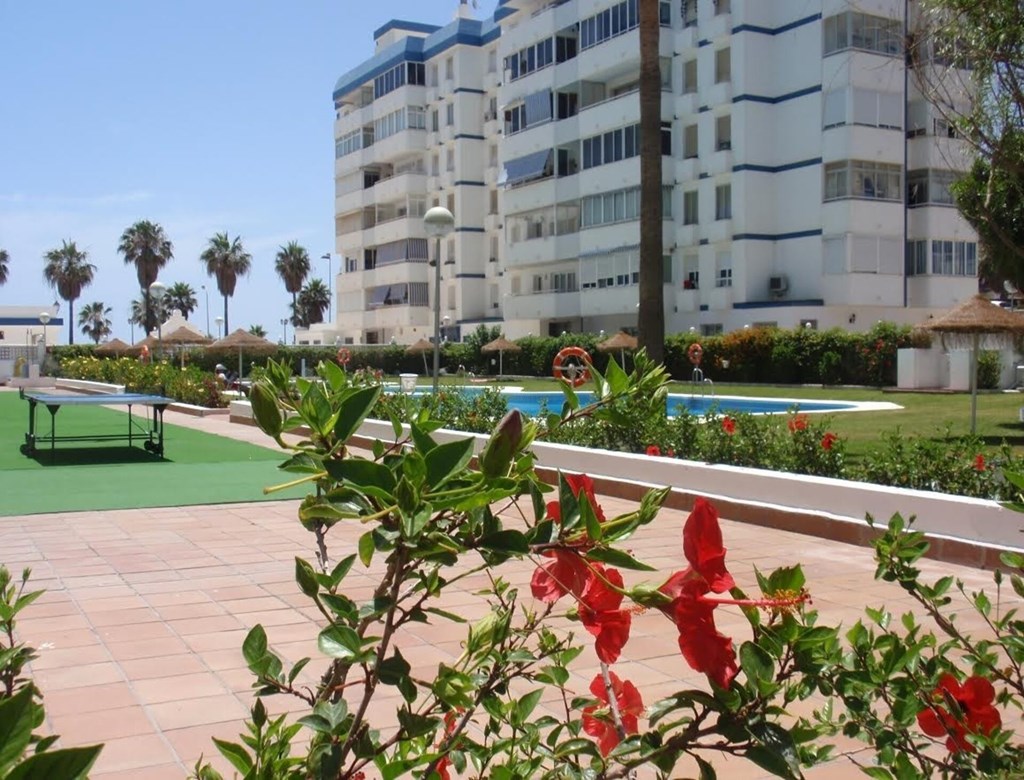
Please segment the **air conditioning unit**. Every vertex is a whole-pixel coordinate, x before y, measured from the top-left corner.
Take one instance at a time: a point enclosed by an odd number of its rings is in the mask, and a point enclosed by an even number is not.
[[[785,275],[774,275],[769,277],[769,293],[774,296],[781,297],[789,288],[788,277]]]

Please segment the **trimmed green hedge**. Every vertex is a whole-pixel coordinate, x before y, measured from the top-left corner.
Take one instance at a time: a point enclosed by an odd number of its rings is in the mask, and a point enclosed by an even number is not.
[[[879,323],[866,333],[852,333],[838,329],[819,331],[805,329],[749,328],[717,336],[699,337],[694,334],[673,334],[666,338],[666,366],[674,380],[688,381],[694,371],[686,352],[694,341],[700,342],[704,351],[702,367],[706,376],[719,382],[794,384],[840,384],[887,386],[896,384],[896,352],[899,348],[928,346],[928,336],[891,323]],[[558,337],[526,337],[516,341],[523,351],[504,353],[504,374],[516,376],[550,376],[553,358],[564,346],[579,345],[590,353],[598,370],[604,372],[611,354],[598,352],[595,345],[605,338],[597,334],[569,334]],[[429,374],[432,367],[432,353],[423,356],[406,354],[403,345],[360,345],[347,347],[352,354],[348,369],[378,369],[391,376],[401,373]],[[481,354],[480,345],[497,333],[481,325],[482,331],[471,334],[467,342],[442,345],[441,366],[450,374],[463,370],[482,376],[498,374],[498,354]],[[304,358],[309,374],[319,361],[335,359],[337,348],[324,346],[280,347],[273,358],[288,362],[297,373]],[[210,353],[198,348],[187,355],[187,364],[211,372],[218,361],[235,370],[238,354]],[[57,346],[51,349],[56,360],[92,354],[92,345]],[[265,362],[265,357],[243,356],[246,370]],[[626,354],[627,366],[631,365],[630,356]]]

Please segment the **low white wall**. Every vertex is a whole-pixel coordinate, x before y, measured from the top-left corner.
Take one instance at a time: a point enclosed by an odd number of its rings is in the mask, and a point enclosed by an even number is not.
[[[55,386],[59,389],[75,390],[86,393],[95,394],[117,394],[125,392],[125,386],[92,381],[61,378],[55,379]]]
[[[862,524],[869,513],[882,525],[897,511],[906,518],[917,516],[915,528],[930,535],[965,540],[991,546],[1024,549],[1024,514],[1014,512],[993,501],[840,480],[666,458],[660,458],[539,442],[532,445],[540,466],[628,481],[649,486],[669,486],[693,493],[754,505],[793,509],[820,514],[836,521]],[[358,435],[394,442],[391,422],[367,420],[359,430]],[[488,436],[441,429],[431,434],[441,442],[472,436],[479,451]],[[232,418],[252,418],[249,402],[231,403]]]

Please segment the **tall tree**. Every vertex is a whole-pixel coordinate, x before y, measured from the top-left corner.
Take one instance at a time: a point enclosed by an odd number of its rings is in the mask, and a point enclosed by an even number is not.
[[[908,61],[913,65],[914,78],[935,114],[945,120],[944,134],[961,138],[974,158],[965,177],[951,187],[958,207],[979,236],[979,275],[998,290],[1007,282],[1024,291],[1024,14],[1019,0],[920,0],[916,25],[909,39]],[[952,160],[949,167],[960,168],[963,161]],[[924,131],[934,131],[930,121]]]
[[[275,270],[284,283],[286,291],[292,294],[292,324],[296,327],[297,298],[298,294],[302,289],[311,268],[311,263],[307,250],[296,242],[291,240],[287,245],[280,247],[275,259]]]
[[[51,249],[44,256],[45,263],[43,275],[50,287],[56,290],[59,296],[69,304],[69,344],[74,344],[74,301],[80,297],[83,289],[93,282],[96,267],[88,262],[88,254],[83,250],[79,250],[74,242],[65,240],[60,248]]]
[[[248,332],[251,334],[262,338],[266,338],[267,334],[266,330],[262,325],[258,324],[254,324],[249,327]]]
[[[293,319],[298,319],[300,327],[307,327],[312,324],[324,322],[324,312],[330,307],[330,290],[320,278],[313,278],[300,292],[297,299],[298,307]]]
[[[228,299],[234,295],[238,277],[247,276],[251,268],[251,255],[244,250],[240,237],[236,236],[232,241],[226,232],[214,234],[200,257],[205,266],[207,274],[216,279],[218,290],[224,298],[224,333],[229,333],[228,306]]]
[[[4,284],[8,281],[9,275],[9,256],[7,250],[3,249],[0,249],[0,285]]]
[[[96,345],[102,340],[110,335],[112,331],[112,323],[108,316],[113,309],[100,302],[93,302],[82,307],[79,314],[78,321],[82,334],[93,340]]]
[[[176,282],[167,289],[164,299],[167,303],[168,309],[172,310],[176,309],[181,312],[183,317],[187,320],[191,313],[198,308],[198,301],[196,295],[196,291],[189,284],[182,282]]]
[[[161,226],[157,223],[144,220],[135,223],[123,232],[117,251],[122,254],[126,265],[134,265],[143,298],[145,315],[143,322],[144,328],[147,333],[156,327],[156,317],[152,309],[149,291],[149,286],[157,280],[160,270],[164,268],[173,257],[173,247]]]
[[[665,337],[662,203],[662,164],[661,119],[662,85],[659,48],[660,25],[659,0],[639,0],[640,94],[640,193],[641,203],[638,325],[638,342],[655,362],[663,362]]]

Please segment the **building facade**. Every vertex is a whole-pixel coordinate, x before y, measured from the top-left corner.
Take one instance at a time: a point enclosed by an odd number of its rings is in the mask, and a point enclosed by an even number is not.
[[[470,20],[464,4],[455,22],[441,29],[395,21],[376,31],[377,55],[341,78],[335,91],[337,252],[343,256],[332,335],[343,342],[410,342],[432,333],[433,251],[422,228],[422,215],[431,205],[446,205],[456,217],[456,230],[442,248],[441,307],[445,338],[458,339],[483,322],[502,322],[507,336],[636,328],[639,248],[639,48],[637,0],[501,0],[491,20]],[[667,329],[711,333],[759,324],[865,329],[880,319],[915,324],[977,291],[977,238],[952,203],[948,186],[967,161],[966,148],[922,97],[902,51],[906,33],[914,30],[913,4],[900,0],[801,0],[662,0],[661,17],[664,276]],[[916,60],[914,68],[942,69],[950,64],[937,55]]]

